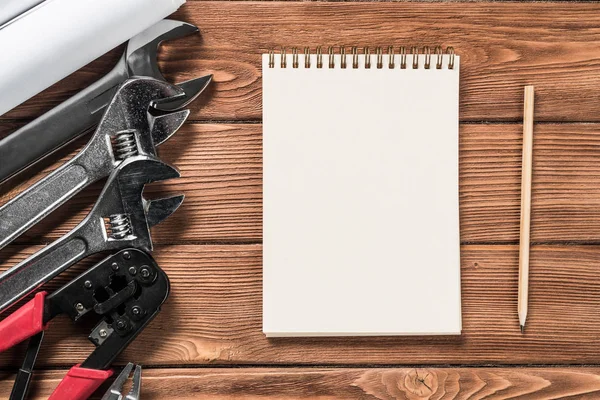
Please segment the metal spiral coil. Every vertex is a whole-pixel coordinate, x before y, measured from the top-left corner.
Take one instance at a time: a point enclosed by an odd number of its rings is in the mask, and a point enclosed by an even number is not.
[[[116,158],[120,160],[124,160],[130,157],[138,154],[138,150],[135,135],[135,129],[127,129],[129,130],[124,130],[117,133],[114,139],[114,143],[115,153]]]
[[[124,214],[117,214],[109,217],[110,229],[110,237],[114,239],[123,239],[132,233],[130,221],[128,216]]]
[[[293,48],[293,53],[292,51],[293,56],[293,60],[292,64],[293,68],[298,68],[298,53],[297,48]]]
[[[425,60],[424,65],[425,69],[430,69],[431,61],[431,52],[429,46],[425,46],[424,48]]]
[[[433,63],[436,69],[444,69],[444,60],[448,60],[446,65],[448,69],[454,69],[455,63],[455,52],[453,47],[447,47],[445,52],[441,46],[435,46],[432,51],[432,47],[426,46],[422,47],[422,53],[425,57],[419,57],[420,51],[419,47],[412,46],[408,54],[412,55],[412,63],[408,67],[413,69],[417,69],[421,67],[425,69],[432,69]],[[399,63],[396,62],[397,58],[394,46],[388,46],[387,51],[388,63],[384,66],[384,52],[383,47],[375,47],[376,65],[377,70],[386,67],[394,70],[397,66],[401,69],[407,69],[407,54],[406,47],[402,46],[398,48]],[[336,51],[336,47],[332,46],[327,47],[327,51],[325,55],[322,46],[317,46],[314,52],[316,56],[316,68],[323,68],[324,62],[323,58],[327,57],[326,65],[331,69],[337,67],[334,55],[339,54],[340,58],[340,62],[339,67],[343,69],[347,68],[346,55],[346,46],[338,46]],[[363,57],[364,62],[361,66],[367,69],[371,68],[372,48],[367,47],[363,47],[360,53],[358,47],[352,46],[350,51],[352,62],[352,68],[359,68],[359,57]],[[292,68],[299,68],[300,62],[300,57],[297,47],[292,47]],[[311,49],[308,47],[304,47],[304,68],[311,68]],[[287,52],[285,47],[281,47],[280,54],[280,68],[287,68]],[[268,68],[275,68],[275,50],[269,50],[268,55]],[[423,60],[423,66],[419,65],[420,60]]]
[[[335,51],[333,47],[332,46],[328,48],[329,62],[329,68],[334,68],[335,65],[334,62],[335,61],[334,54]]]
[[[414,46],[412,47],[411,48],[411,54],[413,55],[412,59],[413,58],[412,68],[414,69],[418,69],[419,65],[418,66],[419,57],[418,59],[419,52],[418,47]]]

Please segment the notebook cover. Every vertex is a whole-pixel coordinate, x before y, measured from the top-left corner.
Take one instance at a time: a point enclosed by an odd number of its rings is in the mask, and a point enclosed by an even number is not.
[[[269,67],[269,55],[263,55],[264,203],[263,331],[268,336],[418,335],[461,334],[460,259],[458,184],[458,130],[459,56],[451,70],[445,57],[443,69],[423,69],[424,56],[420,56],[419,68],[364,68],[364,58],[358,68],[340,69],[340,55],[335,55],[335,68],[328,68],[326,55],[323,68],[316,68],[316,55],[311,56],[311,68],[293,67],[289,53],[286,68],[281,68],[279,55],[275,55],[274,67]]]

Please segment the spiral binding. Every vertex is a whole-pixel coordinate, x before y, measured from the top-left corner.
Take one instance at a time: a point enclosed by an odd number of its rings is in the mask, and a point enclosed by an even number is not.
[[[447,65],[448,69],[454,69],[455,63],[455,52],[453,47],[447,47],[445,52],[441,46],[436,46],[432,52],[430,46],[424,46],[421,51],[424,56],[423,68],[431,69],[433,64],[436,69],[443,69],[444,55],[449,56]],[[396,63],[396,55],[394,45],[387,48],[388,59],[387,68],[395,69],[397,65],[401,69],[407,69],[407,54],[406,47],[402,46],[398,48],[399,64]],[[351,68],[359,68],[359,56],[364,56],[364,68],[369,69],[372,67],[371,58],[372,57],[371,48],[363,46],[361,55],[358,47],[354,46],[350,50],[351,58]],[[384,64],[383,60],[384,52],[382,47],[375,47],[375,68],[380,69],[384,68]],[[335,61],[336,48],[333,46],[329,46],[326,53],[328,59],[326,65],[329,68],[336,68]],[[346,46],[339,46],[337,54],[341,55],[339,68],[345,69],[348,68]],[[415,46],[411,46],[409,55],[412,55],[412,69],[419,69],[419,48]],[[316,68],[323,68],[323,48],[319,46],[315,48],[316,62]],[[311,68],[311,51],[309,47],[304,47],[304,68]],[[299,68],[299,62],[298,47],[292,47],[292,68]],[[280,67],[287,68],[286,48],[282,47],[280,51],[281,56]],[[275,50],[270,50],[268,54],[269,58],[268,64],[269,68],[275,68]],[[434,62],[432,65],[432,58]]]

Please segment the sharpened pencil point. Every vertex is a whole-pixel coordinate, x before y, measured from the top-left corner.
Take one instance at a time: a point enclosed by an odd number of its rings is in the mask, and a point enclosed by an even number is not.
[[[525,326],[524,325],[520,325],[520,330],[523,335],[524,331]]]

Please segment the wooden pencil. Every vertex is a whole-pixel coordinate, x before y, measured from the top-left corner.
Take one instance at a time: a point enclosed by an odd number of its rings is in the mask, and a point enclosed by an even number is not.
[[[530,237],[531,196],[532,176],[533,134],[534,94],[534,86],[526,86],[524,94],[523,144],[522,163],[521,198],[520,233],[519,258],[518,306],[518,315],[521,333],[524,332],[528,309],[529,275]]]

